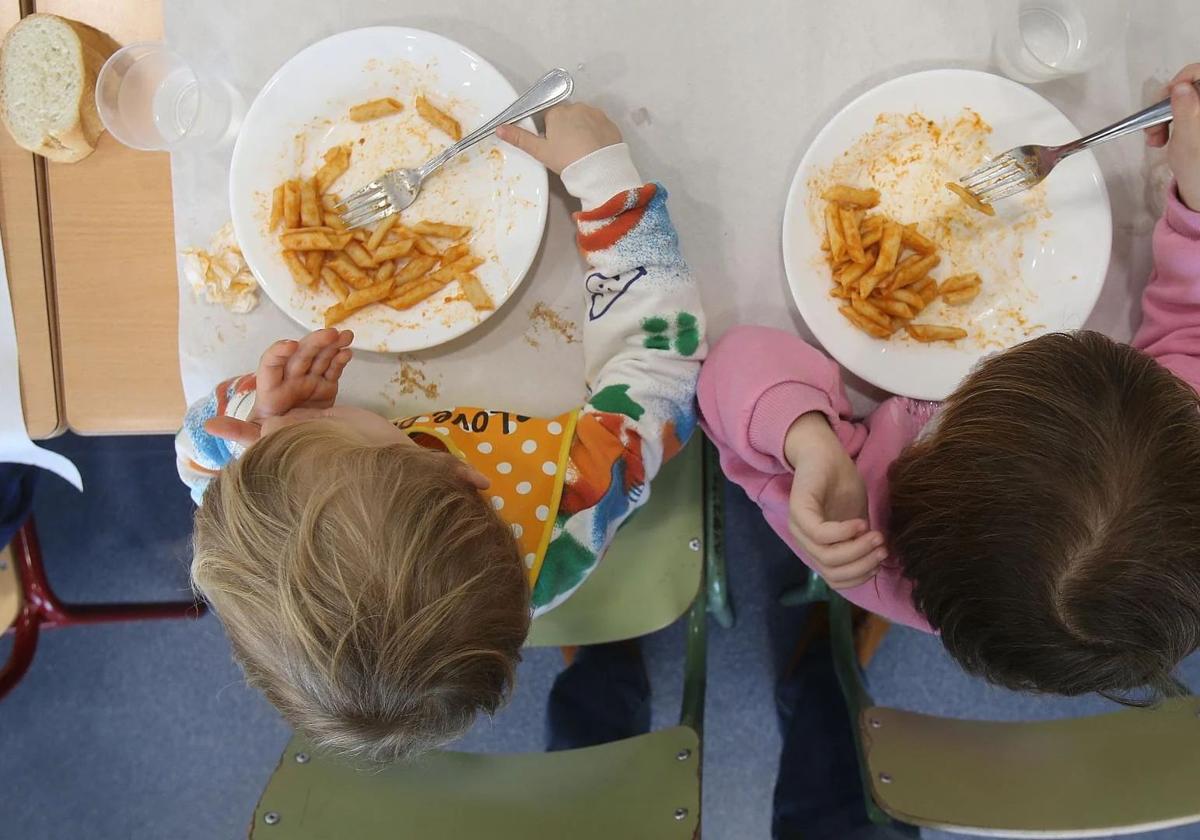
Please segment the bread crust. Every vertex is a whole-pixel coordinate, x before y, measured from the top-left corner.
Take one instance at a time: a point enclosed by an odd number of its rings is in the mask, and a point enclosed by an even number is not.
[[[76,106],[78,117],[71,127],[57,136],[45,134],[39,143],[31,147],[17,141],[22,147],[56,162],[76,162],[91,154],[104,130],[95,101],[95,91],[97,75],[105,62],[119,47],[118,43],[106,33],[80,22],[59,16],[39,13],[27,16],[9,32],[0,48],[0,62],[13,34],[30,20],[37,18],[55,18],[68,26],[78,40],[77,69],[82,78],[80,99]],[[11,135],[16,139],[8,120],[7,92],[4,88],[3,74],[0,74],[0,118]]]

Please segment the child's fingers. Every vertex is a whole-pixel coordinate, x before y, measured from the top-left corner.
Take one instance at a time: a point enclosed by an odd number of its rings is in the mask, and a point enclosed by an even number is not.
[[[324,373],[324,379],[331,381],[336,381],[340,376],[343,370],[353,357],[353,352],[349,349],[341,349],[333,358],[328,368]]]
[[[801,540],[806,540],[815,546],[826,546],[844,542],[860,535],[867,529],[867,523],[860,519],[841,521],[827,521],[819,501],[811,495],[804,495],[792,501],[790,523],[793,535]]]
[[[1176,85],[1200,81],[1200,63],[1194,63],[1186,66],[1179,71],[1162,90],[1161,97],[1171,97],[1173,89]],[[1161,147],[1167,144],[1170,134],[1170,130],[1168,124],[1163,124],[1145,130],[1147,144],[1152,147]]]
[[[296,377],[301,376],[308,372],[313,362],[322,350],[337,340],[340,331],[332,328],[313,331],[301,340],[296,351],[287,362],[284,374],[288,377]]]
[[[282,338],[263,351],[263,355],[258,358],[258,367],[283,367],[300,346],[300,342],[296,341],[292,338]]]
[[[853,564],[841,567],[824,575],[827,582],[835,590],[843,590],[860,586],[875,577],[881,564],[886,557],[886,550],[879,550]]]
[[[282,379],[285,366],[288,360],[297,350],[298,342],[291,340],[281,340],[273,343],[264,352],[260,358],[257,374],[257,388],[265,389],[278,385]]]
[[[308,370],[308,374],[318,377],[323,376],[331,364],[333,360],[343,349],[335,342],[322,348],[313,359]]]
[[[547,150],[548,142],[545,138],[514,125],[505,125],[499,127],[496,132],[497,137],[523,151],[543,164],[547,163]]]
[[[867,524],[862,520],[834,521],[826,521],[818,514],[804,512],[792,519],[792,534],[801,540],[809,542],[813,548],[824,547],[840,544],[860,536],[867,530]]]
[[[1173,133],[1175,142],[1182,142],[1185,146],[1200,147],[1200,93],[1191,82],[1183,81],[1171,86],[1171,96]]]
[[[850,568],[867,557],[882,549],[883,541],[882,535],[877,532],[868,532],[856,538],[835,545],[818,547],[814,554],[814,558],[829,574],[833,574],[835,570],[844,567]]]
[[[316,376],[324,376],[334,360],[353,339],[353,333],[344,330],[333,342],[323,347],[314,359],[309,369],[310,374]]]
[[[1168,152],[1168,161],[1175,176],[1179,198],[1189,208],[1200,209],[1200,93],[1190,81],[1183,81],[1172,86],[1171,103],[1173,117]]]
[[[226,416],[216,416],[205,422],[204,427],[208,433],[225,440],[248,446],[256,442],[261,437],[261,427],[256,424]]]
[[[276,365],[284,363],[296,350],[299,346],[299,342],[290,339],[274,341],[264,352],[260,358],[260,364],[265,364]]]
[[[1192,63],[1182,68],[1172,79],[1167,85],[1168,89],[1179,83],[1200,81],[1200,63]]]

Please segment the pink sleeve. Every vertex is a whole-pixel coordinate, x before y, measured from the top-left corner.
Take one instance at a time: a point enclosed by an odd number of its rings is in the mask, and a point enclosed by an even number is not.
[[[788,430],[797,417],[815,410],[824,414],[863,476],[877,511],[886,504],[886,466],[912,437],[917,428],[902,430],[894,418],[906,412],[889,401],[871,417],[871,442],[868,446],[868,425],[852,421],[850,406],[837,364],[793,334],[764,327],[738,327],[727,332],[711,350],[701,370],[698,391],[702,427],[718,449],[723,472],[729,480],[741,486],[760,507],[768,524],[802,561],[811,565],[788,531],[789,500],[792,471],[784,458],[783,443]],[[874,580],[840,593],[854,603],[891,620],[929,632],[929,625],[911,603],[911,585],[902,577],[897,564],[882,566]]]
[[[699,378],[698,395],[704,428],[724,456],[735,456],[761,472],[791,471],[783,455],[784,438],[792,423],[802,415],[816,410],[824,414],[853,458],[867,435],[861,424],[848,421],[852,409],[845,393],[838,364],[790,332],[764,327],[744,326],[730,329],[710,351]]]
[[[1164,214],[1157,224],[1153,236],[1154,267],[1142,297],[1143,321],[1132,342],[1133,346],[1147,353],[1196,389],[1200,391],[1200,213],[1191,210],[1179,199],[1176,187],[1172,184]]]

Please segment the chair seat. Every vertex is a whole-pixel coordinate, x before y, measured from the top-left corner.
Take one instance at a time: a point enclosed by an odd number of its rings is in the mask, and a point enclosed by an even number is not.
[[[1142,831],[1200,821],[1200,698],[1190,697],[1170,701],[1155,709],[1136,709],[1077,719],[1016,723],[944,719],[888,708],[868,707],[859,718],[873,796],[886,813],[904,822],[967,833],[1009,836],[1093,836]]]
[[[337,759],[316,756],[301,737],[293,738],[256,809],[250,837],[260,840],[406,840],[410,838],[488,838],[492,840],[569,837],[573,840],[671,840],[689,840],[697,830],[699,811],[699,736],[689,727],[679,726],[609,744],[564,752],[492,755],[454,752],[434,752],[412,763],[382,769],[356,768]]]

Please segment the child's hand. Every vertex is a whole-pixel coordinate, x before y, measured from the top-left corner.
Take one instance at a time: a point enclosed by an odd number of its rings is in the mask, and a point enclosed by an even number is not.
[[[284,414],[294,408],[327,408],[333,405],[337,395],[339,377],[353,355],[347,346],[354,340],[352,331],[328,328],[312,332],[299,341],[283,340],[275,342],[262,354],[257,371],[257,390],[251,419],[259,420]]]
[[[210,434],[245,444],[258,439],[262,421],[285,414],[295,408],[323,409],[332,406],[337,396],[339,377],[353,355],[348,346],[354,338],[350,330],[323,329],[312,332],[299,340],[283,340],[273,343],[262,355],[256,373],[256,394],[254,407],[247,422],[230,417],[215,417],[206,422],[205,427]]]
[[[794,470],[790,501],[789,531],[799,545],[812,560],[817,570],[833,589],[853,588],[870,580],[887,554],[881,533],[868,530],[866,489],[854,463],[846,454],[823,414],[812,412],[802,416],[793,423],[785,438],[784,453]]]
[[[530,155],[557,174],[574,162],[600,149],[622,142],[620,131],[601,110],[584,104],[573,103],[552,108],[545,115],[545,136],[542,137],[513,125],[501,126],[496,133],[500,139],[513,145]]]
[[[1176,179],[1181,200],[1192,210],[1200,211],[1200,95],[1193,83],[1200,80],[1200,63],[1185,66],[1172,80],[1168,86],[1173,112],[1173,123],[1153,127],[1147,131],[1147,142],[1154,147],[1167,146],[1168,163]]]

